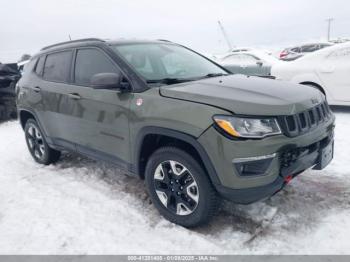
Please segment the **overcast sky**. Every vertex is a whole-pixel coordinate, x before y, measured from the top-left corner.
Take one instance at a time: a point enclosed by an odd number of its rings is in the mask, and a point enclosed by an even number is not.
[[[0,62],[14,62],[24,53],[34,54],[43,46],[62,41],[67,41],[70,34],[73,39],[89,37],[96,37],[113,39],[118,38],[166,39],[186,45],[201,52],[214,53],[225,51],[227,46],[217,24],[218,19],[222,22],[232,43],[237,46],[282,47],[302,42],[325,39],[327,26],[325,19],[331,17],[335,18],[332,28],[332,37],[350,36],[350,0],[219,0],[215,1],[203,0],[199,1],[193,0],[152,0],[144,1],[120,0],[0,0]]]

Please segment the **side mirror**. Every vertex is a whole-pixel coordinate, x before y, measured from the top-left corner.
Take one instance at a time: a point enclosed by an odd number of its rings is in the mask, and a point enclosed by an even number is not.
[[[99,73],[92,76],[91,81],[92,88],[97,89],[120,89],[122,85],[121,86],[122,79],[122,75],[119,73]]]
[[[255,63],[259,66],[262,66],[263,64],[264,63],[260,60]]]

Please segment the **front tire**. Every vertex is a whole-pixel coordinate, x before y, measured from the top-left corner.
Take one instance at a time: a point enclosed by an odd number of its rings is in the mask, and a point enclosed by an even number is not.
[[[25,137],[29,152],[33,158],[36,162],[41,164],[46,165],[57,162],[59,159],[61,154],[60,151],[55,150],[49,147],[44,136],[44,135],[36,121],[33,119],[29,119],[25,125]]]
[[[184,151],[174,147],[162,147],[152,154],[146,166],[145,175],[146,184],[151,200],[160,213],[168,220],[174,223],[187,227],[193,227],[202,225],[208,222],[216,212],[218,207],[218,197],[207,175],[203,169],[194,158]]]

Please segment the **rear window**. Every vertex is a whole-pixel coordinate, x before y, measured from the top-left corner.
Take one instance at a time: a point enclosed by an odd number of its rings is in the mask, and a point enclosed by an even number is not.
[[[303,46],[301,51],[304,52],[313,52],[319,49],[319,46],[317,45],[305,45],[307,46]]]
[[[38,75],[42,75],[44,67],[45,57],[46,56],[41,56],[38,61],[36,65],[35,73]]]
[[[64,52],[59,52],[47,55],[47,57],[45,63],[43,77],[47,80],[57,82],[67,82],[69,78],[70,67],[71,63],[71,58],[72,52],[70,51],[62,51]]]

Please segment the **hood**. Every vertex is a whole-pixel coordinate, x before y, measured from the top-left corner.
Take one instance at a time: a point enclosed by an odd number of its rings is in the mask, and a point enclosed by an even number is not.
[[[296,114],[312,107],[324,100],[323,94],[314,88],[276,80],[265,79],[258,77],[249,77],[241,75],[231,75],[221,77],[209,78],[197,81],[183,83],[174,85],[164,86],[160,88],[160,94],[165,97],[195,102],[209,105],[224,109],[236,114],[251,115],[269,115],[271,116]]]

